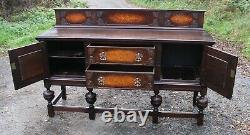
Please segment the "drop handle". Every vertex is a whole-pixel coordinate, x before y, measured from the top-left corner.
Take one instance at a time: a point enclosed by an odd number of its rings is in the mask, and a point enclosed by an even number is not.
[[[141,62],[143,57],[143,54],[138,52],[137,51],[135,61],[137,62]]]
[[[97,80],[98,80],[98,85],[100,86],[104,86],[105,84],[105,82],[104,77],[100,76]]]
[[[99,59],[103,61],[106,61],[107,59],[106,54],[103,50],[103,52],[100,52],[99,55]]]
[[[142,86],[141,81],[141,79],[139,78],[135,78],[134,81],[134,86],[138,87]]]

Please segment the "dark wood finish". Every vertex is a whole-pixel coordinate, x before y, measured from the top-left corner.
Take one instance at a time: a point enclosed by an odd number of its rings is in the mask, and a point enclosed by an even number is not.
[[[56,97],[52,102],[53,105],[56,105],[58,101],[62,98],[62,92],[57,96]]]
[[[195,118],[199,117],[199,114],[194,113],[190,112],[177,112],[163,111],[159,111],[158,113],[158,117],[164,117],[181,118]],[[79,112],[88,113],[89,111],[89,107],[77,106],[72,106],[58,105],[54,105],[54,110],[57,111],[75,112]],[[147,110],[131,109],[127,109],[121,108],[123,109],[119,109],[119,111],[123,111],[126,115],[129,111],[141,111],[143,115],[147,112],[145,111],[149,111],[149,116],[153,116],[154,115],[153,110]],[[95,107],[95,112],[98,113],[103,113],[104,111],[108,111],[112,113],[114,113],[114,108],[107,108]]]
[[[206,96],[207,94],[207,89],[206,87],[202,87],[202,89],[200,93],[200,96],[196,98],[196,106],[198,107],[198,111],[197,124],[198,126],[202,126],[203,125],[204,117],[204,112],[203,114],[204,109],[208,106],[208,100]]]
[[[9,55],[10,62],[13,79],[15,90],[19,89],[36,82],[41,80],[45,77],[48,76],[48,64],[46,56],[45,43],[41,42],[42,43],[37,43],[27,46],[15,49],[8,51]]]
[[[161,61],[162,55],[162,46],[160,44],[156,44],[158,45],[155,45],[155,63],[154,61],[155,65],[155,75],[154,78],[155,76],[154,80],[156,81],[159,81],[161,79],[162,73],[161,69],[161,65],[162,59]]]
[[[152,114],[153,119],[152,122],[157,124],[158,122],[159,109],[158,109],[162,102],[162,98],[159,94],[159,90],[158,89],[154,89],[154,94],[156,95],[152,96],[151,97],[151,103],[153,107],[153,116]]]
[[[238,59],[237,57],[222,51],[220,51],[211,47],[205,47],[205,52],[203,57],[205,58],[203,65],[203,71],[205,75],[203,76],[205,81],[205,84],[210,88],[221,95],[229,99],[233,98],[232,97],[234,84],[235,78],[236,70]]]
[[[114,112],[114,108],[99,108],[94,105],[97,99],[97,94],[93,92],[95,88],[107,89],[108,88],[117,90],[122,89],[128,90],[137,89],[154,91],[154,95],[151,96],[151,103],[154,109],[149,111],[149,115],[152,116],[153,123],[158,123],[158,117],[196,118],[198,125],[202,125],[204,120],[204,111],[208,104],[207,93],[207,86],[227,98],[232,97],[237,61],[237,57],[227,53],[213,49],[211,46],[215,43],[211,35],[203,30],[204,11],[178,10],[124,9],[56,9],[56,27],[37,37],[37,40],[45,42],[9,51],[15,89],[18,89],[43,79],[46,90],[42,94],[48,102],[47,108],[49,117],[53,117],[56,111],[83,112],[88,113],[91,120],[95,119],[97,113],[108,111]],[[163,100],[159,92],[164,90],[193,92],[193,106],[198,109],[198,113],[188,112],[174,112],[158,111]],[[86,101],[90,107],[66,106],[59,106],[55,104],[61,99],[66,101],[66,86],[74,86],[87,87],[88,92],[85,95]],[[61,86],[61,92],[55,99],[55,93],[50,89],[51,85],[57,85]],[[140,111],[136,109],[119,109],[125,112],[132,111]]]
[[[89,118],[90,120],[94,120],[96,116],[95,114],[95,110],[94,103],[95,103],[97,99],[96,100],[96,95],[97,94],[93,93],[93,88],[87,88],[87,89],[89,92],[85,94],[85,98],[87,103],[89,104],[88,112],[89,114]]]
[[[66,86],[62,85],[61,88],[62,99],[65,100],[67,99],[66,88]]]
[[[91,44],[87,46],[87,59],[89,64],[124,64],[137,65],[141,65],[154,66],[154,62],[155,48],[154,46],[142,47],[138,45],[134,44],[136,45],[131,44],[130,46],[120,43],[114,44],[116,43],[89,43]]]
[[[46,89],[47,90],[43,92],[43,96],[46,101],[47,99],[48,105],[47,103],[48,115],[50,117],[54,117],[55,114],[52,100],[53,100],[55,96],[54,91],[50,90],[51,86],[51,82],[50,84],[49,80],[44,80],[44,85]],[[55,104],[57,102],[56,100]]]
[[[159,43],[190,43],[200,45],[211,45],[215,43],[213,39],[207,32],[203,30],[183,29],[144,29],[140,29],[110,28],[111,29],[105,28],[96,27],[92,28],[79,28],[63,27],[61,28],[54,28],[42,34],[36,38],[37,40],[42,41],[49,41],[47,40],[53,41],[58,40],[65,41],[69,40],[82,41],[93,41],[108,42],[106,41],[115,42],[132,42],[130,43],[136,42]]]
[[[114,25],[132,26],[136,25],[140,25],[146,27],[173,27],[196,28],[202,28],[204,20],[204,11],[180,10],[162,10],[140,9],[55,9],[56,15],[56,25],[59,26],[86,26],[84,27],[91,26],[106,26],[106,27]]]
[[[154,86],[156,89],[163,90],[181,91],[194,91],[198,92],[201,91],[201,86],[199,82],[200,81],[194,80],[183,80],[167,79],[161,79],[160,81],[156,81],[154,82]]]
[[[78,76],[53,76],[49,78],[48,77],[48,81],[49,79],[52,85],[57,85],[62,86],[60,85],[71,86],[78,86],[85,87],[86,78],[83,75],[82,77]]]
[[[199,93],[195,91],[193,95],[193,106],[196,106],[197,103],[196,102],[198,94]]]

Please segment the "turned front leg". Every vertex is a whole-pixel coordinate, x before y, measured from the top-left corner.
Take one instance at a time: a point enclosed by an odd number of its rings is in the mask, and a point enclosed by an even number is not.
[[[197,121],[197,125],[201,126],[202,125],[203,125],[204,118],[204,114],[203,111],[208,105],[208,100],[206,96],[207,92],[207,88],[203,88],[201,92],[200,93],[201,96],[197,98],[197,100],[196,104],[198,108],[198,114]]]
[[[64,86],[62,85],[61,87],[62,99],[65,100],[67,99],[66,90],[66,86]]]
[[[48,116],[50,117],[54,117],[55,114],[52,102],[53,98],[54,100],[55,94],[54,96],[54,91],[52,91],[50,90],[51,84],[47,82],[44,83],[46,89],[47,90],[43,92],[43,95],[44,99],[48,101],[47,110],[48,108]]]
[[[85,98],[86,100],[89,105],[89,111],[88,109],[89,113],[89,119],[91,120],[95,120],[95,111],[94,104],[96,101],[96,95],[97,94],[93,93],[93,88],[88,88],[86,89],[90,92],[86,93]]]
[[[158,96],[159,92],[159,91],[157,88],[155,91],[154,89],[154,94],[156,95],[152,96],[151,97],[151,103],[153,107],[153,111],[152,122],[154,123],[158,123],[158,117],[159,109],[158,109],[162,102],[162,98],[159,94]]]

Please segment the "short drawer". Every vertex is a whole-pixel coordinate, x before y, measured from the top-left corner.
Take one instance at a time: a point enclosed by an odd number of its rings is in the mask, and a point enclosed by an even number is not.
[[[103,64],[107,63],[112,64],[125,64],[142,65],[153,66],[154,64],[155,47],[151,45],[140,46],[136,45],[126,45],[108,44],[104,44],[98,43],[100,44],[91,44],[87,46],[87,54],[89,64]]]
[[[153,67],[143,66],[137,66],[107,65],[97,65],[93,64],[88,67],[85,74],[86,74],[86,87],[89,88],[106,88],[127,89],[143,89],[152,90],[153,86],[154,73],[154,69]]]

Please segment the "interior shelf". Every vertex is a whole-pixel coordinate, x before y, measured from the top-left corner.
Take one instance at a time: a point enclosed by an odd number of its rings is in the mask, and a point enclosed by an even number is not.
[[[169,79],[186,80],[195,80],[199,79],[199,68],[191,67],[162,67],[162,79]]]
[[[58,50],[60,51],[56,51],[50,52],[49,57],[54,58],[83,58],[81,59],[85,58],[84,55],[84,53],[79,51],[70,51]]]
[[[68,76],[66,77],[73,76],[84,76],[85,72],[85,61],[81,59],[76,59],[73,58],[69,59],[51,59],[49,60],[50,64],[50,72],[52,76]]]
[[[85,75],[85,53],[84,55],[85,50],[85,46],[83,42],[77,41],[49,41],[47,44],[47,49],[49,61],[50,72],[51,76],[64,77],[80,77]]]

